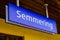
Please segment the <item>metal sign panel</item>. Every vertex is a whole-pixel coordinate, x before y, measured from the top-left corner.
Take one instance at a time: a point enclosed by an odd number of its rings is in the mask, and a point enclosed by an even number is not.
[[[37,30],[41,31],[39,30],[43,31],[41,30],[51,33],[57,33],[56,22],[57,21],[44,17],[46,16],[43,16],[37,13],[26,9],[22,7],[19,7],[13,4],[9,3],[8,5],[8,9],[6,11],[7,15],[6,13],[6,22],[13,23],[19,25],[24,25],[24,27],[31,28]]]

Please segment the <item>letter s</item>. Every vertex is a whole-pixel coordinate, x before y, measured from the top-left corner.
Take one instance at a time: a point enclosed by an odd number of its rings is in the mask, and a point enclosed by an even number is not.
[[[22,12],[18,10],[16,11],[18,15],[16,16],[19,18],[21,18],[20,12]]]

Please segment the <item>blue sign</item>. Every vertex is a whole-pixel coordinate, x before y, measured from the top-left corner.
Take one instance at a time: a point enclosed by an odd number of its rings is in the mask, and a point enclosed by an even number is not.
[[[43,30],[51,33],[57,33],[56,22],[57,21],[44,17],[46,16],[43,16],[37,13],[26,9],[22,7],[19,7],[13,4],[9,3],[8,6],[8,21],[15,23],[21,25],[19,24],[26,25],[24,27],[35,29],[41,31],[39,30]]]

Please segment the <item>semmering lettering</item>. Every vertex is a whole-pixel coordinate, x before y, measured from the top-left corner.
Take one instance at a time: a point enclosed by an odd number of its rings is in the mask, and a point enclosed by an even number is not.
[[[16,11],[17,13],[17,18],[20,18],[24,20],[36,23],[40,25],[48,27],[52,30],[53,30],[53,24],[46,21],[47,20],[43,20],[30,16],[31,15],[27,15],[24,13],[20,13],[22,12],[18,10]]]

